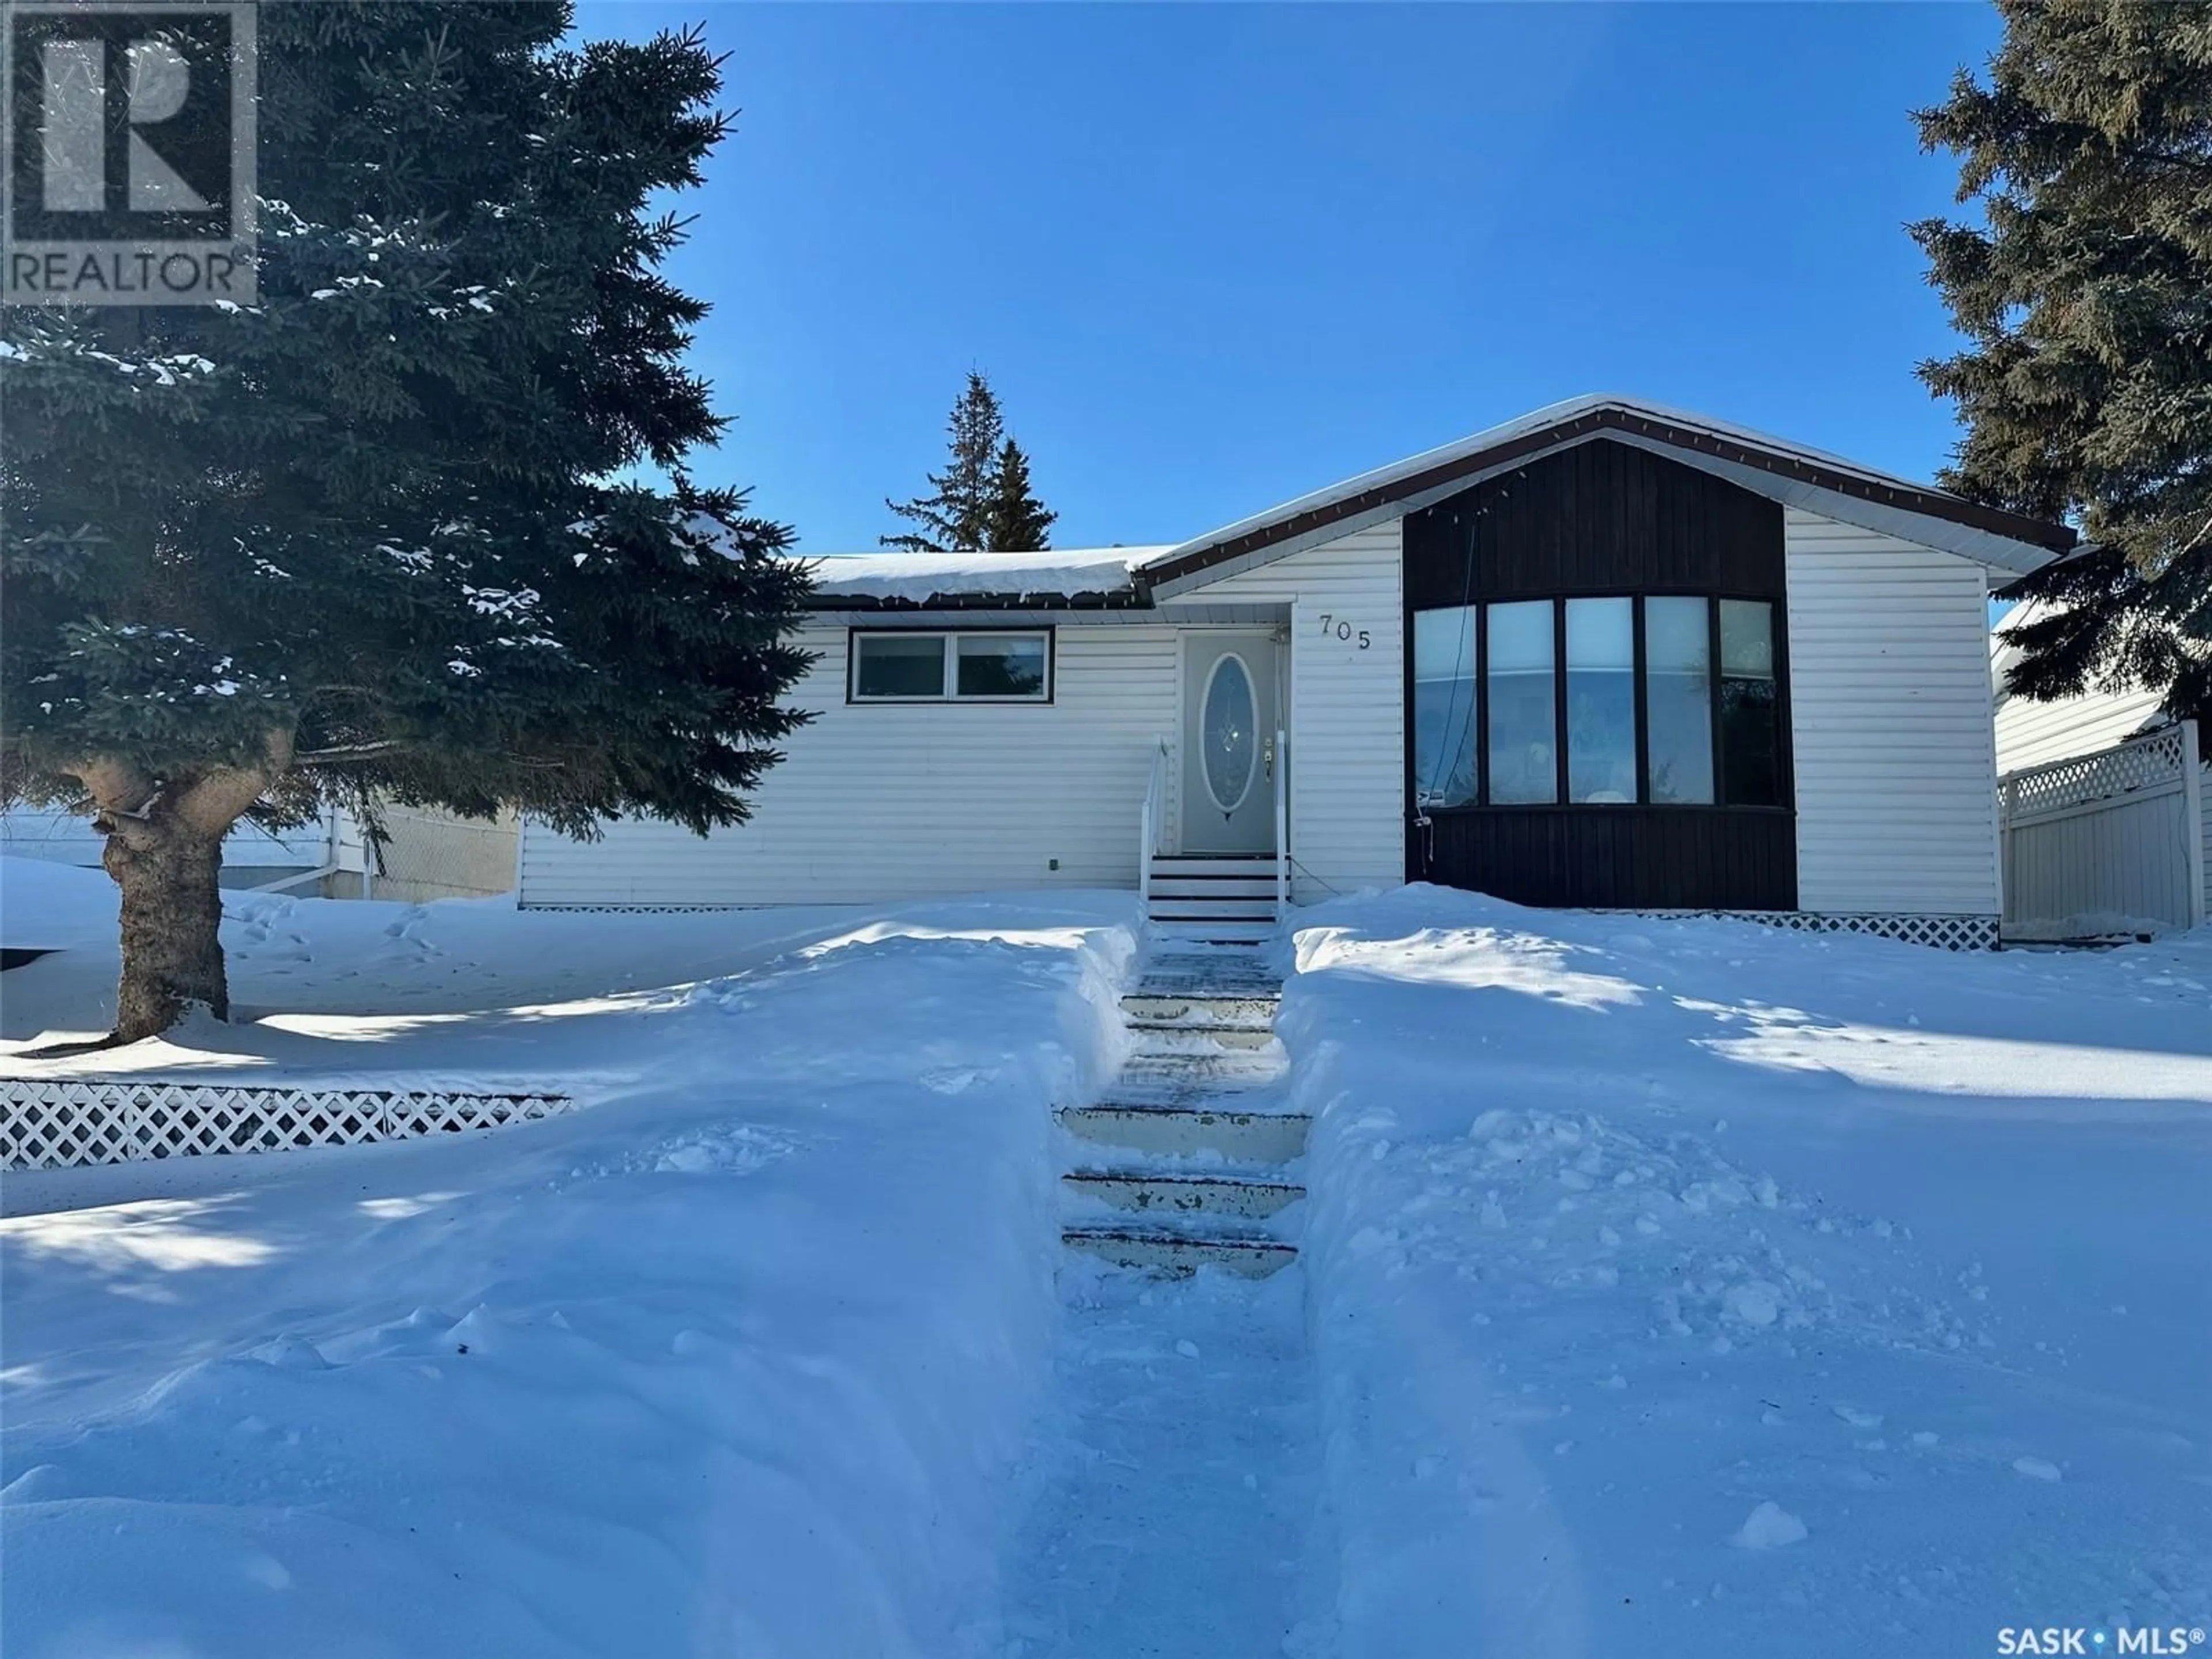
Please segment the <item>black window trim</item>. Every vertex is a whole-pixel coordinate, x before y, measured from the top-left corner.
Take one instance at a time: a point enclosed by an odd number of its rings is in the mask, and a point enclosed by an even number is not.
[[[956,625],[848,627],[845,665],[845,702],[851,707],[917,706],[953,708],[992,707],[1052,707],[1057,700],[1057,626],[1050,624],[998,623],[975,626]],[[1008,635],[1043,639],[1045,648],[1045,678],[1042,696],[960,696],[957,691],[933,696],[872,696],[859,695],[857,684],[860,637],[882,635],[934,637],[941,641],[994,635]]]

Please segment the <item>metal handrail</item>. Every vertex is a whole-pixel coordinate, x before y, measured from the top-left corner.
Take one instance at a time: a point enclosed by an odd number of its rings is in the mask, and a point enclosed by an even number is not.
[[[1275,734],[1275,762],[1273,781],[1276,861],[1276,921],[1284,921],[1288,908],[1288,875],[1290,859],[1287,835],[1287,737],[1279,728]]]
[[[1167,744],[1164,738],[1156,738],[1151,762],[1147,787],[1140,810],[1139,874],[1139,902],[1149,915],[1152,864],[1158,848],[1163,825]]]

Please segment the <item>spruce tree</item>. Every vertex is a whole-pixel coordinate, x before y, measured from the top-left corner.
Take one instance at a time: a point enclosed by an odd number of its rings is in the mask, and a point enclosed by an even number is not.
[[[696,830],[734,823],[799,714],[780,703],[807,660],[784,637],[808,586],[783,527],[751,514],[740,494],[693,486],[684,461],[722,425],[683,355],[704,308],[659,274],[681,227],[646,210],[660,192],[694,185],[723,131],[717,64],[696,33],[568,46],[565,3],[359,0],[259,10],[260,303],[250,308],[15,310],[3,321],[0,514],[8,623],[0,647],[0,785],[9,799],[89,806],[121,894],[123,962],[112,1041],[156,1034],[194,1004],[228,1015],[217,890],[221,839],[240,817],[298,823],[327,804],[392,800],[483,816],[513,806],[581,836],[614,813],[659,815]]]
[[[1028,458],[1012,438],[1007,437],[998,452],[993,471],[992,489],[985,516],[982,547],[992,551],[1034,551],[1048,550],[1049,527],[1057,517],[1032,494]]]
[[[879,538],[881,546],[916,552],[976,551],[986,545],[988,516],[996,489],[996,459],[1003,434],[1003,417],[998,400],[983,374],[972,370],[948,420],[951,456],[945,471],[927,475],[934,493],[902,503],[885,501],[891,512],[920,526],[921,530]]]
[[[1961,157],[1959,200],[1979,204],[1983,224],[1929,220],[1911,227],[1967,349],[1919,370],[1935,393],[1954,399],[1967,431],[1944,482],[1972,497],[2029,514],[2075,520],[2090,546],[2014,585],[2008,595],[2050,601],[2010,635],[2024,647],[2011,689],[2031,698],[2059,698],[2097,684],[2160,690],[2175,716],[2212,714],[2212,9],[2130,0],[1998,0],[2007,32],[1984,83],[1960,70],[1947,103],[1916,114],[1923,144]]]

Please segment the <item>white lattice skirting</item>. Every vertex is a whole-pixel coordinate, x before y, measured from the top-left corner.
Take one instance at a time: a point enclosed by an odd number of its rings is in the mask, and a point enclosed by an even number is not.
[[[0,1168],[24,1169],[99,1164],[183,1156],[271,1152],[316,1146],[350,1145],[501,1127],[573,1110],[574,1100],[561,1095],[321,1090],[223,1086],[186,1083],[0,1079]]]
[[[1791,911],[1787,912],[1669,910],[1636,913],[1668,918],[1699,917],[1751,922],[1775,928],[1815,933],[1856,933],[1952,951],[1995,950],[1999,945],[1999,921],[1995,916],[1952,915],[1873,914],[1820,914]]]

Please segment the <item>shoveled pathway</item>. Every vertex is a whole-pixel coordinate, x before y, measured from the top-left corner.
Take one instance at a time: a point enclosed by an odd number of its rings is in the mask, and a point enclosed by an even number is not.
[[[1066,1307],[1056,1364],[1056,1411],[1042,1432],[1029,1509],[1010,1555],[1006,1659],[1279,1659],[1312,1613],[1308,1536],[1318,1482],[1316,1408],[1304,1340],[1302,1270],[1282,1266],[1298,1208],[1257,1213],[1296,1195],[1279,1155],[1288,1129],[1282,1051],[1267,1030],[1280,987],[1254,951],[1164,947],[1158,942],[1125,1006],[1137,1041],[1127,1066],[1095,1109],[1066,1113],[1072,1158],[1070,1243],[1114,1257],[1113,1239],[1142,1237],[1151,1246],[1117,1253],[1151,1263],[1149,1271],[1070,1250],[1061,1275]]]

